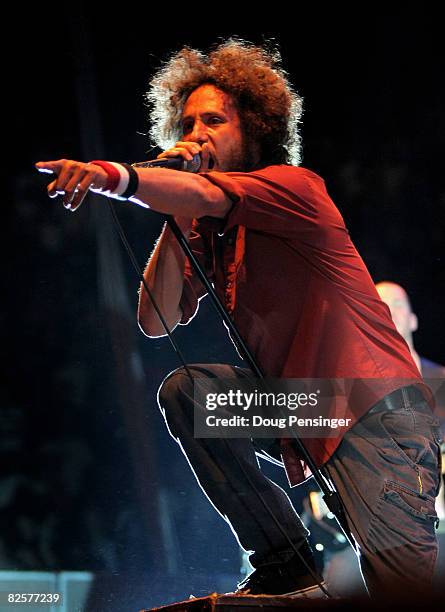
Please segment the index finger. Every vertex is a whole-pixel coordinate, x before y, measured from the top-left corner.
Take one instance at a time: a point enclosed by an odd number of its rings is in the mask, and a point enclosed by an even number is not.
[[[175,147],[178,147],[185,148],[195,154],[200,152],[202,148],[200,144],[196,142],[192,141],[178,141],[175,145]]]
[[[56,160],[54,161],[41,161],[36,163],[35,166],[38,171],[43,173],[58,174],[62,168],[66,160]]]

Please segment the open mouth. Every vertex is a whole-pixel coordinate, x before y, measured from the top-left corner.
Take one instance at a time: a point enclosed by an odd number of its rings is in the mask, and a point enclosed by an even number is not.
[[[210,155],[209,154],[208,166],[208,170],[212,170],[214,168],[215,164],[213,157]]]

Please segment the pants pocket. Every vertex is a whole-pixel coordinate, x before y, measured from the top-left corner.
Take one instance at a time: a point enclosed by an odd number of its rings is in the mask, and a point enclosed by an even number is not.
[[[369,543],[374,552],[379,552],[392,550],[403,551],[407,556],[412,555],[414,560],[417,554],[421,558],[429,549],[433,551],[437,546],[435,531],[438,525],[438,518],[435,510],[433,497],[421,494],[400,483],[389,480],[385,480],[383,489],[374,515],[369,528]]]
[[[425,438],[419,430],[418,424],[415,416],[411,410],[404,409],[385,412],[382,412],[380,416],[380,424],[392,446],[396,450],[400,457],[407,461],[412,467],[422,461],[428,449]]]
[[[404,482],[416,489],[418,493],[434,498],[438,494],[441,478],[440,471],[441,455],[438,440],[438,430],[436,421],[433,416],[404,409],[380,413],[380,426],[386,438],[386,444],[383,444],[383,453],[389,463],[393,464],[394,473],[393,482]],[[414,483],[414,477],[418,482],[418,489]],[[408,470],[404,468],[404,464]]]

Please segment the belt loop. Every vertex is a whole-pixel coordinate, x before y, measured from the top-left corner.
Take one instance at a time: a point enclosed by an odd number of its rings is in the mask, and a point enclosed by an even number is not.
[[[411,402],[410,400],[408,390],[409,392],[410,387],[403,387],[401,388],[403,401],[405,410],[409,410],[411,407]]]

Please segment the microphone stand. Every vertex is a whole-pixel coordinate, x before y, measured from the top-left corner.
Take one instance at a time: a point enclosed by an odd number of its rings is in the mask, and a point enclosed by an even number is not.
[[[236,326],[222,304],[199,262],[192,251],[188,242],[172,216],[167,215],[167,223],[190,262],[194,270],[207,291],[217,311],[228,328],[240,353],[256,377],[264,379],[264,374],[241,336]],[[326,505],[335,517],[346,538],[354,550],[357,552],[355,541],[349,528],[339,494],[331,481],[329,476],[323,468],[318,468],[302,442],[293,430],[292,432],[294,441],[305,462],[311,471],[321,491]]]

